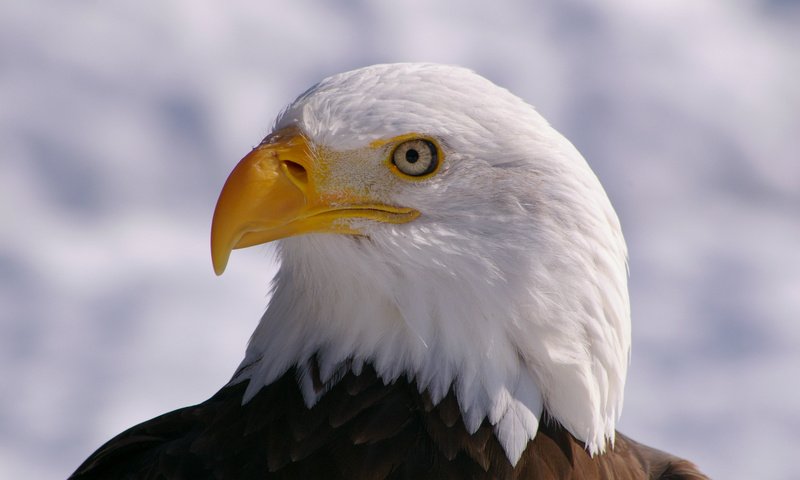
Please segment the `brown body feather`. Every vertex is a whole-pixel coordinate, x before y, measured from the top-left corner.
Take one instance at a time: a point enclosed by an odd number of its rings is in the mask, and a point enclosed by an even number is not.
[[[71,478],[76,480],[101,479],[377,479],[707,479],[689,462],[639,444],[618,433],[614,449],[591,458],[581,442],[552,420],[544,419],[534,440],[530,442],[517,465],[512,467],[487,420],[472,436],[466,432],[453,391],[435,407],[427,395],[418,393],[417,386],[403,378],[386,386],[368,366],[358,375],[348,373],[310,409],[304,405],[294,370],[260,391],[249,403],[241,404],[247,382],[225,387],[206,402],[162,415],[125,431],[101,447],[78,468]]]

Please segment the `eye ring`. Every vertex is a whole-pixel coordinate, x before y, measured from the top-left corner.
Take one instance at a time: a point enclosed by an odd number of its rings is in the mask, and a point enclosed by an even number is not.
[[[427,175],[433,172],[437,169],[439,161],[439,157],[437,148],[435,144],[429,140],[423,139],[412,139],[401,143],[393,150],[391,159],[392,163],[400,173],[413,177],[419,177]]]

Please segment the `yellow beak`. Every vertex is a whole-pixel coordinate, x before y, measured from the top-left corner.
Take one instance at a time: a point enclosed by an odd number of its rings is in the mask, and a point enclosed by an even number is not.
[[[211,235],[212,262],[217,276],[225,271],[231,250],[265,243],[282,238],[309,233],[362,234],[345,219],[361,218],[390,223],[405,223],[417,217],[420,213],[414,209],[383,205],[347,192],[332,192],[321,194],[326,182],[324,162],[314,155],[307,139],[295,128],[289,128],[274,133],[241,160],[228,177],[218,200],[213,217]]]

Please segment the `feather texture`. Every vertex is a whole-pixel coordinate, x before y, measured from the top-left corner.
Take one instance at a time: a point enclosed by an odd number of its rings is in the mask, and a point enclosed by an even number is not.
[[[385,385],[370,365],[359,376],[348,372],[313,408],[306,408],[296,379],[299,372],[293,368],[242,406],[246,382],[228,386],[203,403],[166,414],[127,430],[100,448],[69,478],[73,480],[108,479],[285,479],[482,479],[705,479],[692,464],[618,435],[614,449],[591,458],[584,445],[551,419],[544,421],[537,436],[525,449],[515,467],[508,460],[490,424],[485,420],[474,434],[468,433],[460,417],[458,402],[452,389],[435,407],[429,396],[404,377]]]

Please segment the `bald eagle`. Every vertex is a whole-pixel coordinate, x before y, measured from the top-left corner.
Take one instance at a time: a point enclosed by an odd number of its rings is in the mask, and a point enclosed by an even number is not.
[[[214,270],[222,275],[232,250],[275,241],[280,263],[268,308],[252,336],[242,362],[227,385],[207,401],[166,414],[133,427],[104,444],[80,466],[71,478],[262,479],[419,479],[706,478],[691,463],[640,444],[617,432],[631,342],[625,243],[617,217],[601,185],[579,152],[526,102],[467,69],[433,64],[388,64],[368,67],[328,77],[301,95],[280,114],[270,134],[233,169],[219,197],[212,224],[211,245]]]

